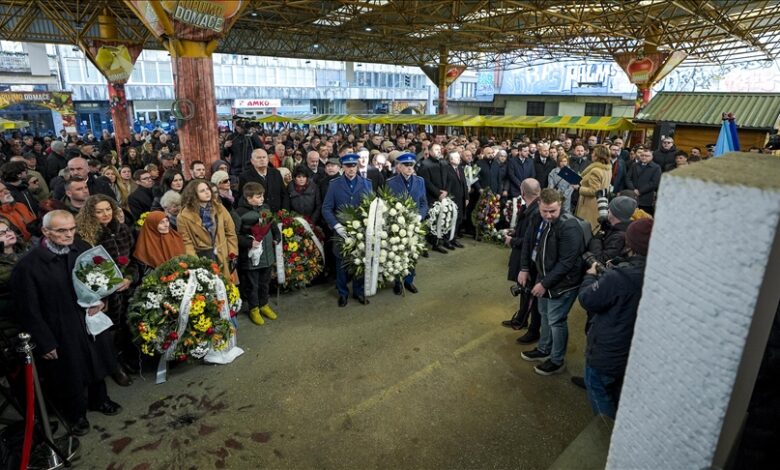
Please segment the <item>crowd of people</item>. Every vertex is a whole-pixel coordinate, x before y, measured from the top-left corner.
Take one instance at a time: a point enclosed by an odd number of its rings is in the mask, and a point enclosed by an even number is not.
[[[249,122],[237,121],[232,132],[220,133],[220,158],[209,164],[184,159],[175,134],[143,131],[117,145],[107,132],[99,139],[63,133],[58,138],[18,136],[0,141],[0,240],[0,306],[4,317],[13,317],[35,340],[45,387],[56,386],[55,403],[74,434],[89,432],[88,409],[112,416],[122,408],[108,396],[104,378],[111,376],[120,386],[129,386],[141,364],[127,324],[127,305],[133,290],[154,268],[179,255],[195,255],[215,260],[225,276],[238,282],[245,312],[256,325],[278,317],[268,303],[274,270],[274,244],[280,241],[279,229],[264,214],[285,209],[302,215],[325,232],[327,268],[322,278],[336,281],[339,308],[348,306],[350,275],[340,261],[339,244],[346,233],[337,216],[343,205],[358,205],[363,196],[384,188],[399,196],[413,198],[424,221],[430,206],[449,197],[459,209],[455,230],[440,236],[428,235],[429,251],[444,254],[465,248],[460,237],[478,235],[470,214],[486,191],[508,201],[519,197],[524,208],[505,241],[511,248],[509,280],[527,287],[534,299],[505,324],[516,329],[529,328],[519,343],[539,345],[521,357],[542,363],[535,370],[544,376],[562,371],[566,349],[568,312],[577,296],[589,313],[587,388],[602,413],[610,414],[609,396],[615,406],[634,318],[623,313],[637,307],[649,227],[660,178],[664,171],[707,157],[694,149],[688,154],[675,149],[668,136],[654,153],[646,144],[625,148],[623,139],[617,136],[599,143],[595,134],[585,139],[564,134],[535,141],[523,135],[514,139],[481,138],[396,130],[393,134],[287,129],[271,132]],[[107,313],[115,325],[110,330],[93,337],[86,334],[84,310],[76,304],[71,275],[77,255],[94,246],[102,246],[115,259],[132,259],[120,289],[85,314]],[[393,285],[394,294],[417,293],[413,272]],[[368,304],[361,279],[352,279],[352,297],[362,304]],[[612,259],[620,267],[596,279],[596,264],[605,265]],[[634,273],[615,280],[615,287],[601,287],[622,268]],[[611,198],[606,219],[597,207],[599,197]],[[581,257],[587,250],[593,254],[594,265],[583,267]],[[561,175],[565,167],[580,175],[579,183]],[[599,295],[620,298],[619,305],[610,304]]]

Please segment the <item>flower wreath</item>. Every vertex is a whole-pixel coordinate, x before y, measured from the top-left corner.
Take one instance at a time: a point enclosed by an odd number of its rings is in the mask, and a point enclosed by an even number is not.
[[[424,240],[425,230],[420,220],[417,205],[411,197],[402,199],[384,189],[375,194],[365,197],[358,206],[344,206],[339,212],[337,216],[349,235],[340,246],[343,263],[348,271],[357,276],[363,275],[367,286],[365,295],[374,295],[377,286],[384,286],[411,272],[424,249]]]
[[[449,198],[445,199],[435,202],[428,212],[428,224],[431,234],[441,239],[445,235],[450,239],[456,223],[457,206],[453,200]]]
[[[524,202],[521,197],[517,197],[512,199],[508,199],[505,204],[503,211],[504,220],[508,225],[509,229],[514,229],[517,223],[517,219],[522,211],[524,206]]]
[[[142,353],[148,355],[163,354],[163,359],[183,361],[203,358],[210,350],[222,351],[228,348],[235,333],[235,328],[231,319],[240,308],[241,302],[238,288],[221,274],[219,266],[211,260],[189,256],[179,256],[161,265],[143,280],[130,302],[128,313],[129,324]],[[225,310],[230,313],[226,319]]]
[[[472,222],[476,230],[477,238],[488,241],[503,243],[503,237],[500,231],[497,230],[496,225],[500,222],[501,216],[501,205],[500,196],[490,191],[486,191],[480,198],[472,214]]]
[[[313,224],[310,218],[287,210],[281,210],[276,213],[276,219],[282,235],[282,242],[277,248],[277,279],[287,287],[303,288],[310,284],[314,278],[324,270],[324,249],[322,243],[325,237],[319,227]]]

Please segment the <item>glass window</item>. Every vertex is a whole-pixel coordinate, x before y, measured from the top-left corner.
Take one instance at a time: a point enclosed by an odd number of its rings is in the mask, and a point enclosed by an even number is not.
[[[158,62],[158,70],[160,83],[169,84],[173,83],[171,63],[169,62]]]
[[[159,83],[156,64],[155,62],[143,62],[143,66],[145,79],[145,83],[153,84],[155,83]]]
[[[238,84],[244,84],[245,82],[245,68],[241,66],[237,66],[234,68],[235,76],[235,83]]]
[[[610,116],[612,113],[612,105],[608,103],[585,103],[585,116]]]
[[[137,62],[134,66],[132,74],[128,82],[132,84],[139,83],[143,83],[143,71],[140,62]]]
[[[66,69],[69,82],[83,82],[83,76],[81,64],[81,60],[77,59],[66,59]]]
[[[527,108],[526,115],[531,116],[544,116],[545,103],[536,101],[527,101]]]

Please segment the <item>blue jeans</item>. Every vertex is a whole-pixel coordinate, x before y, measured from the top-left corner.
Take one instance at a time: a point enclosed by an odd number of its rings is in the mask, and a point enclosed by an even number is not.
[[[594,414],[608,416],[614,420],[616,415],[617,408],[620,392],[622,378],[602,373],[596,369],[586,365],[584,377],[587,389],[587,395],[592,407]]]
[[[563,364],[567,346],[568,336],[567,316],[577,296],[577,289],[575,288],[557,298],[540,297],[538,301],[538,309],[541,316],[541,334],[537,349],[541,352],[550,354],[550,360],[557,365]]]
[[[335,263],[336,267],[336,285],[339,295],[339,296],[348,297],[349,295],[348,285],[349,275],[342,264],[343,261],[339,253],[336,251]],[[361,275],[352,279],[352,292],[354,296],[362,297],[364,294],[364,279]]]

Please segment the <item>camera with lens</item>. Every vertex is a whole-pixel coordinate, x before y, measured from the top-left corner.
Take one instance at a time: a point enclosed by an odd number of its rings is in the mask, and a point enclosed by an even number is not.
[[[530,286],[525,286],[518,284],[514,284],[516,285],[510,286],[510,292],[512,296],[516,297],[522,294],[530,294],[531,290]]]
[[[607,189],[603,189],[596,192],[596,201],[598,212],[598,220],[600,221],[607,220],[609,208],[608,191]]]
[[[588,270],[595,262],[596,270],[598,276],[602,275],[607,269],[607,267],[599,261],[596,257],[596,255],[591,252],[586,252],[581,256]]]

